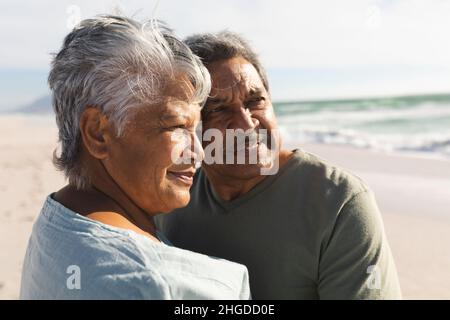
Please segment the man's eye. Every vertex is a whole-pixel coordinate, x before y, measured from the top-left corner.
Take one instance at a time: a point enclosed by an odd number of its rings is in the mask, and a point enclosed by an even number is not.
[[[225,106],[219,106],[217,107],[211,107],[209,108],[205,107],[202,111],[202,118],[203,116],[206,120],[206,116],[207,117],[211,114],[219,114],[227,109],[226,108]]]
[[[221,106],[217,107],[209,109],[209,113],[215,113],[224,111],[226,108],[224,106]]]
[[[245,104],[248,107],[254,107],[263,105],[265,101],[265,98],[263,97],[258,97],[247,101]]]

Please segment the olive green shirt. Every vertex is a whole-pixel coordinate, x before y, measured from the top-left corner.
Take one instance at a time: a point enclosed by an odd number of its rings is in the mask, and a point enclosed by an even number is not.
[[[243,196],[231,201],[223,201],[216,193],[202,170],[197,171],[191,193],[191,200],[187,207],[157,217],[157,225],[175,246],[241,263],[247,266],[250,274],[250,286],[253,299],[400,299],[401,295],[396,269],[384,231],[380,213],[373,194],[359,178],[340,168],[328,164],[314,155],[297,149],[293,156],[275,175],[269,176]]]

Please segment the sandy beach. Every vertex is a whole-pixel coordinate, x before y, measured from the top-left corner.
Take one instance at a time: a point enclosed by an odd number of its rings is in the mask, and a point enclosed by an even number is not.
[[[362,149],[331,145],[305,144],[290,147],[300,147],[338,165],[348,169],[365,180],[375,193],[383,216],[386,231],[396,262],[403,293],[405,299],[450,299],[450,197],[450,161],[405,156],[397,154],[384,154]],[[21,267],[32,225],[38,214],[46,196],[64,185],[64,180],[61,174],[55,170],[51,162],[52,153],[56,146],[57,131],[52,119],[45,117],[30,117],[10,115],[1,115],[0,121],[0,299],[16,299],[19,295]]]

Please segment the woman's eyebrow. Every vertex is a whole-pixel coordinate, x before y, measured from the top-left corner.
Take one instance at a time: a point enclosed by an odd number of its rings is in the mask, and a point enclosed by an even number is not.
[[[163,121],[175,120],[180,119],[189,119],[191,118],[187,115],[182,113],[178,114],[164,114],[159,118]]]

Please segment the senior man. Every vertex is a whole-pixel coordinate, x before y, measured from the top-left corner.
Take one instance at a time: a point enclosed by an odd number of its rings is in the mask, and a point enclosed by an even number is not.
[[[202,113],[202,129],[204,133],[211,129],[219,130],[224,136],[230,130],[241,130],[258,134],[264,130],[271,139],[256,144],[260,154],[276,154],[268,157],[259,156],[257,163],[249,161],[250,138],[245,145],[245,163],[239,163],[234,152],[234,162],[205,162],[195,176],[189,205],[158,218],[158,225],[169,239],[177,246],[202,253],[240,262],[249,268],[252,296],[256,299],[399,299],[401,295],[395,266],[383,228],[383,224],[373,193],[359,178],[340,168],[332,165],[301,149],[291,150],[281,149],[281,141],[277,131],[277,124],[271,100],[267,76],[257,56],[245,40],[230,31],[216,34],[204,34],[191,36],[185,41],[194,53],[200,57],[211,74],[212,90]],[[223,154],[229,153],[230,145],[238,146],[235,142],[227,144],[224,137]],[[204,139],[205,152],[210,144],[216,142]],[[274,169],[270,174],[262,174],[268,166]]]

